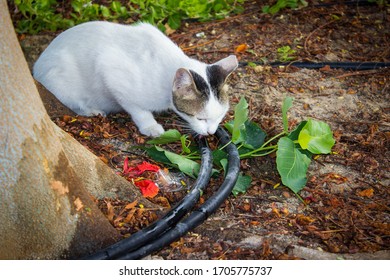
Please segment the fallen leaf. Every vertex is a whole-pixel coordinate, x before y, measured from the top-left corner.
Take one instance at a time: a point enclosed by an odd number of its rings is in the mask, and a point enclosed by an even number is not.
[[[99,158],[106,164],[108,164],[109,161],[108,160],[104,155],[99,156]]]
[[[296,218],[297,223],[300,225],[307,225],[312,223],[316,220],[312,218],[304,215],[302,214],[298,214]]]
[[[276,203],[272,203],[271,207],[272,209],[272,213],[273,213],[278,217],[279,217],[280,219],[281,215],[278,209],[275,204]]]
[[[358,196],[365,197],[372,197],[374,193],[374,190],[371,188],[363,190],[359,192],[358,191]]]
[[[132,218],[134,217],[134,214],[137,210],[137,208],[132,208],[134,209],[131,209],[123,221],[126,223],[130,223]]]
[[[73,119],[73,117],[68,115],[64,115],[62,118],[65,123],[70,123]]]
[[[331,69],[330,65],[326,65],[318,70],[322,71],[331,71]]]
[[[241,44],[235,48],[235,52],[238,53],[242,53],[246,51],[248,47],[248,45],[246,44]]]
[[[134,208],[136,208],[134,207],[138,204],[138,200],[136,200],[132,202],[127,204],[125,207],[126,211],[127,210]]]
[[[242,208],[243,208],[244,211],[249,212],[251,209],[251,205],[248,203],[244,203]]]
[[[135,185],[139,188],[141,192],[144,197],[148,197],[152,198],[156,196],[159,190],[159,189],[155,183],[153,181],[149,180],[145,179],[147,180],[137,181],[136,180]]]
[[[110,202],[107,202],[107,219],[111,222],[113,222],[114,216],[115,215],[113,206],[112,205]]]

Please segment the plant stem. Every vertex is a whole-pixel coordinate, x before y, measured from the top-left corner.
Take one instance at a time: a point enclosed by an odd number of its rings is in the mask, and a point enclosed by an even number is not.
[[[230,140],[228,143],[223,146],[218,149],[221,150],[222,150],[226,148],[232,141]]]
[[[270,143],[276,139],[281,137],[282,136],[286,134],[286,132],[284,131],[276,135],[263,144],[259,149],[260,149],[266,146]]]
[[[247,158],[261,156],[267,155],[277,150],[278,145],[266,146],[276,139],[286,134],[284,131],[274,136],[267,141],[259,148],[247,153],[240,155],[240,158]],[[270,150],[271,148],[271,151],[268,151],[265,153],[258,154],[258,153],[266,150]]]
[[[276,151],[277,151],[277,145],[273,146],[265,147],[264,150],[268,148],[273,148],[272,150],[259,154],[253,153],[255,152],[251,152],[244,154],[240,155],[241,160],[242,159],[254,157],[258,157],[267,155],[272,153]]]

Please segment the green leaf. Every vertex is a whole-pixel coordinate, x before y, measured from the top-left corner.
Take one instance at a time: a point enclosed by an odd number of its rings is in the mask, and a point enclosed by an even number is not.
[[[285,97],[282,104],[282,116],[284,131],[286,133],[288,133],[288,118],[287,113],[289,109],[290,109],[292,105],[293,99],[292,97]]]
[[[107,7],[103,6],[101,6],[101,12],[103,17],[105,18],[109,18],[111,16],[110,11]]]
[[[298,126],[292,131],[288,134],[288,138],[292,140],[293,141],[299,140],[298,139],[299,135],[304,126],[306,125],[307,121],[304,121],[300,122]]]
[[[179,28],[181,25],[181,20],[182,18],[180,14],[174,14],[170,16],[169,16],[168,20],[168,24],[171,28],[175,30]]]
[[[164,164],[169,165],[171,164],[170,160],[165,156],[164,150],[163,150],[156,146],[148,147],[147,147],[142,146],[138,147],[146,151],[149,157],[156,161]]]
[[[244,147],[248,148],[253,149],[253,150],[261,147],[264,143],[265,137],[266,139],[266,134],[261,128],[258,124],[251,121],[246,121],[244,126],[245,128],[246,135],[244,142]]]
[[[283,184],[291,189],[294,193],[298,193],[305,185],[307,181],[306,175],[308,167],[311,161],[305,154],[301,153],[292,140],[287,137],[281,137],[278,142],[278,149],[276,153],[277,158],[276,159],[277,169],[281,177]]]
[[[302,148],[308,150],[314,154],[326,154],[330,153],[335,141],[333,137],[333,134],[328,124],[320,121],[309,119],[306,124],[302,129],[298,137],[298,142]]]
[[[158,145],[166,144],[174,142],[181,140],[181,135],[179,131],[175,129],[171,129],[171,130],[166,131],[161,135],[160,136],[148,141],[147,140],[147,144]]]
[[[244,124],[240,129],[239,137],[240,138],[236,139],[235,144],[242,143],[243,143],[243,147],[253,150],[259,148],[264,142],[266,135],[266,134],[261,128],[259,125],[251,121],[247,120]],[[225,128],[232,134],[233,134],[234,124],[235,124],[235,120],[233,120],[226,123],[225,124]]]
[[[240,139],[241,134],[241,130],[244,126],[245,123],[248,119],[248,104],[244,97],[241,97],[240,101],[239,102],[235,107],[234,114],[234,122],[232,132],[232,142],[236,144],[237,144]]]
[[[183,152],[187,154],[191,153],[191,148],[190,150],[189,145],[192,143],[188,140],[187,142],[187,135],[182,135],[180,138],[181,143]]]
[[[221,160],[226,159],[227,162],[227,157],[228,157],[227,153],[222,150],[218,149],[217,149],[212,152],[213,160],[213,162],[216,166],[221,167],[223,167],[223,163],[222,165]]]
[[[196,177],[199,172],[200,168],[200,164],[183,156],[166,150],[157,146],[154,146],[154,149],[151,149],[152,153],[150,153],[148,149],[147,151],[149,156],[163,163],[173,166],[192,178],[196,178]]]
[[[239,175],[236,183],[232,190],[232,194],[235,196],[236,196],[241,193],[246,193],[247,190],[250,186],[252,179],[250,176],[246,175],[242,175],[242,173],[239,174]]]

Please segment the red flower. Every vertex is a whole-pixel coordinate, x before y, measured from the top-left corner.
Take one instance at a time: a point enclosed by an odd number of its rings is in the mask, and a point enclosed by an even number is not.
[[[155,183],[153,181],[145,179],[146,180],[137,181],[136,180],[135,185],[139,188],[141,192],[144,197],[148,197],[152,198],[156,196],[159,190],[159,189]]]
[[[156,165],[151,164],[145,161],[138,165],[134,167],[129,167],[128,163],[129,159],[127,157],[124,161],[123,172],[123,174],[127,174],[129,178],[137,178],[141,176],[145,171],[158,172],[160,169],[160,167]],[[134,182],[134,183],[140,190],[143,196],[152,198],[157,195],[159,189],[158,187],[153,181],[146,179],[143,180],[139,180]]]
[[[145,161],[138,165],[134,167],[129,167],[128,164],[128,159],[127,157],[124,161],[123,172],[125,174],[130,174],[131,177],[138,176],[140,176],[143,172],[148,171],[156,172],[160,170],[160,167],[156,165],[145,162]]]

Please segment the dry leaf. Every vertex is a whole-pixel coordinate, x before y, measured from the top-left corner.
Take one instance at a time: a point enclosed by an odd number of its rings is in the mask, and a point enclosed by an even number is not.
[[[276,203],[272,203],[272,207],[271,205],[272,209],[272,213],[273,213],[278,217],[279,217],[280,219],[281,215],[278,209],[275,204]]]
[[[331,65],[326,65],[318,70],[323,71],[331,71],[332,70],[330,66]]]
[[[111,222],[113,222],[115,213],[114,214],[114,209],[110,202],[107,202],[107,219]]]
[[[246,51],[248,47],[248,45],[246,44],[242,44],[240,45],[235,48],[235,52],[238,53],[242,53]]]
[[[127,210],[134,208],[136,208],[134,207],[138,204],[138,200],[136,200],[132,202],[127,204],[125,207],[126,211]]]
[[[130,223],[132,219],[134,216],[134,214],[137,210],[137,208],[134,208],[130,210],[126,217],[123,221],[126,223]]]
[[[366,189],[362,191],[358,192],[358,196],[365,197],[372,197],[374,193],[374,190],[371,188],[367,189]]]
[[[296,218],[297,223],[300,225],[307,225],[312,223],[316,220],[314,219],[309,217],[302,214],[298,214]]]

